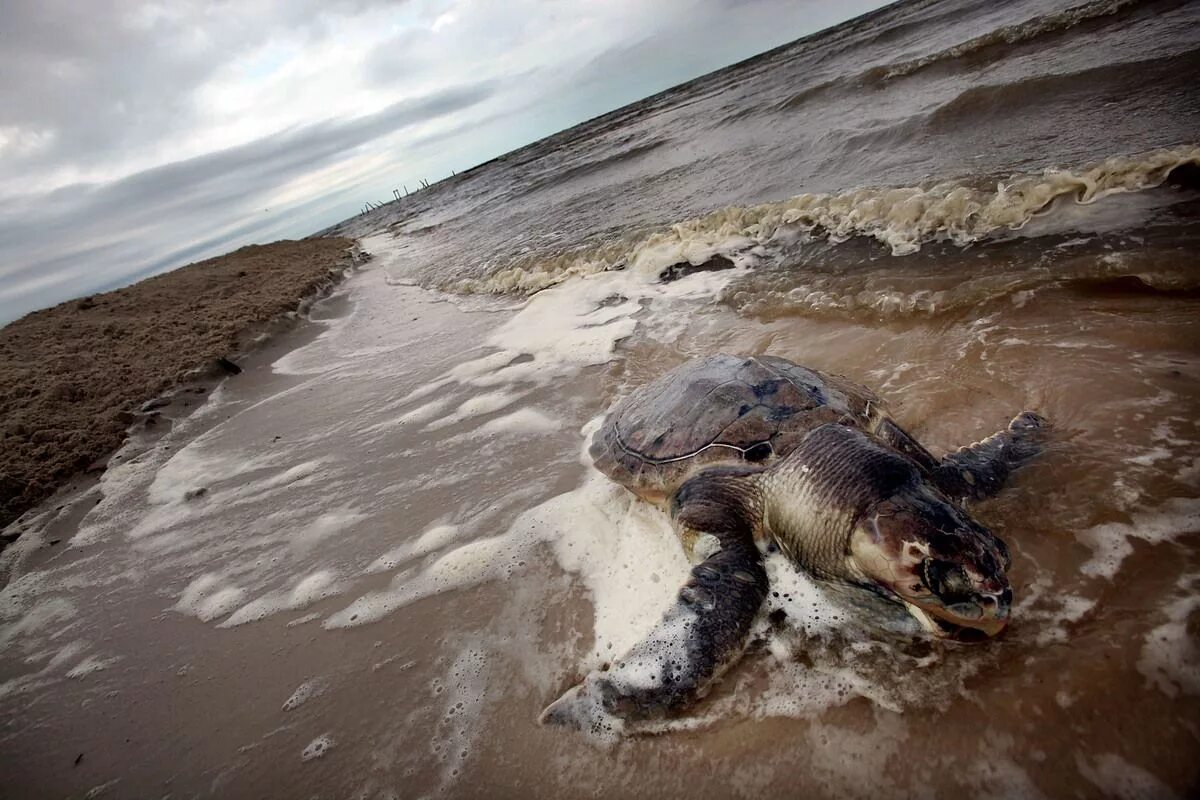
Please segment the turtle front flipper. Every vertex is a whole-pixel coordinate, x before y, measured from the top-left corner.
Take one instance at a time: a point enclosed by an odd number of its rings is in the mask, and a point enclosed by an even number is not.
[[[718,678],[742,656],[753,622],[768,592],[768,579],[754,537],[761,519],[757,488],[745,469],[716,467],[706,471],[684,483],[671,499],[672,513],[686,534],[696,534],[697,549],[711,553],[691,571],[690,577],[658,624],[607,670],[596,670],[543,711],[540,719],[542,723],[567,725],[600,734],[623,732],[627,721],[650,719],[704,697]]]
[[[932,481],[950,497],[980,500],[996,495],[1003,487],[1011,472],[1042,452],[1050,422],[1034,412],[1026,411],[1014,418],[1006,428],[979,442],[963,448],[944,457],[932,473]]]

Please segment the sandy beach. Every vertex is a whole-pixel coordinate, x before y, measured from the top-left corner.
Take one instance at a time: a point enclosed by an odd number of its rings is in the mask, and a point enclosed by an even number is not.
[[[246,247],[225,255],[199,262],[118,290],[74,300],[29,315],[0,328],[0,470],[0,529],[42,500],[83,470],[103,468],[103,459],[121,444],[130,425],[154,412],[142,406],[185,381],[229,373],[217,359],[234,359],[258,342],[271,325],[333,285],[351,264],[351,240],[331,238],[281,242]]]

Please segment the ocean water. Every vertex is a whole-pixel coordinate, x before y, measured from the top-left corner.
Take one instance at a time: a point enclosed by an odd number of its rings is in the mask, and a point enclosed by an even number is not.
[[[257,356],[162,437],[134,436],[94,488],[24,519],[22,538],[0,557],[0,764],[6,795],[419,797],[434,796],[1189,797],[1200,787],[1200,594],[1200,214],[1199,5],[1110,2],[905,3],[596,119],[337,226],[374,255],[293,339]],[[689,569],[665,516],[607,481],[587,463],[586,441],[613,401],[689,357],[716,352],[777,354],[872,385],[911,432],[938,454],[979,439],[1029,407],[1054,421],[1054,443],[997,498],[972,509],[1013,550],[1014,622],[1001,639],[967,647],[898,634],[775,558],[767,566],[787,625],[759,627],[753,648],[706,701],[667,720],[602,739],[537,725],[539,711],[587,672],[619,655],[655,623]],[[716,255],[734,266],[662,282],[664,269]]]

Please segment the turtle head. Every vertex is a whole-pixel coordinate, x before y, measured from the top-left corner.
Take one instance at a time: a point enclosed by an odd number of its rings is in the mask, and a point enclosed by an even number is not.
[[[870,588],[904,604],[912,615],[935,636],[966,641],[979,641],[998,634],[1007,626],[1012,595],[1006,573],[1011,561],[1005,544],[954,504],[926,486],[919,485],[869,507],[859,520],[850,539],[850,557],[854,571],[863,577]]]

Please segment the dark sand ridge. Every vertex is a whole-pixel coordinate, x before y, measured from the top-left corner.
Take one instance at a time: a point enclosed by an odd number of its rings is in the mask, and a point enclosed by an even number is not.
[[[90,296],[32,313],[0,330],[0,529],[118,447],[142,405],[180,383],[220,369],[218,361],[246,351],[269,324],[296,310],[299,303],[329,289],[353,262],[352,239],[318,238],[250,246],[109,292]]]

